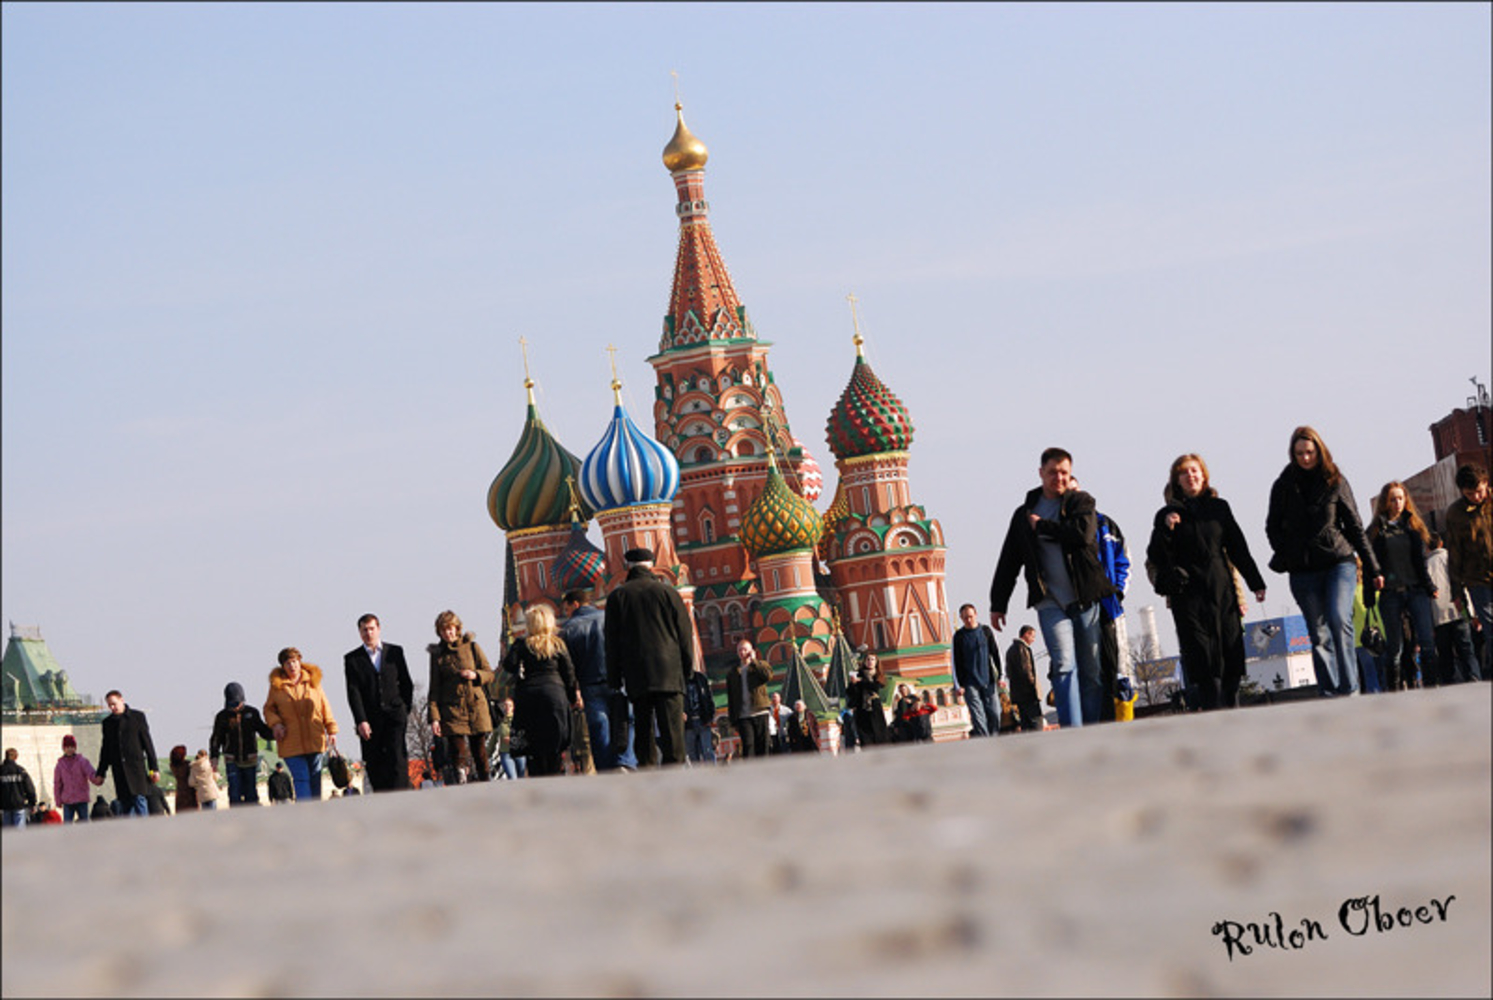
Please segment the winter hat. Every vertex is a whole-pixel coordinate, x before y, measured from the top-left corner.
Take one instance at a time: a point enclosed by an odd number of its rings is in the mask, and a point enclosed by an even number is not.
[[[233,709],[244,703],[245,699],[245,694],[243,686],[235,681],[227,684],[224,690],[225,702],[225,708]]]
[[[640,547],[628,550],[624,554],[624,561],[630,564],[651,563],[655,561],[655,555],[653,551],[647,548]]]
[[[73,734],[67,734],[62,739],[62,746],[64,750],[70,748],[76,749],[76,740]]]

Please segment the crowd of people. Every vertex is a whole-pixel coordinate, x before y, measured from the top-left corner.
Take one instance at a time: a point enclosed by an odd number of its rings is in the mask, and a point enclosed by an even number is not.
[[[719,718],[709,679],[695,656],[693,622],[677,590],[653,573],[654,553],[642,547],[625,552],[626,576],[598,609],[589,590],[572,590],[562,598],[563,624],[545,604],[527,609],[524,635],[511,644],[496,670],[454,611],[438,614],[429,654],[428,716],[434,784],[554,775],[606,771],[718,761],[719,724],[727,725],[740,758],[821,750],[820,718],[800,700],[786,706],[753,642],[742,638],[724,678],[726,713]],[[1308,627],[1317,691],[1323,698],[1489,679],[1493,624],[1493,510],[1486,468],[1465,464],[1455,475],[1461,497],[1444,512],[1444,536],[1430,532],[1403,482],[1383,484],[1366,528],[1347,479],[1316,430],[1302,426],[1290,435],[1288,463],[1272,485],[1265,528],[1272,571],[1284,574]],[[1119,658],[1130,560],[1122,532],[1077,485],[1068,451],[1049,447],[1040,457],[1039,482],[1012,513],[991,584],[989,625],[966,603],[952,638],[953,696],[967,707],[971,738],[1047,728],[1033,652],[1037,629],[1024,625],[1003,656],[998,645],[1017,581],[1023,580],[1047,650],[1049,696],[1060,729],[1113,720],[1129,685]],[[1172,462],[1145,551],[1147,576],[1174,616],[1188,706],[1205,712],[1238,706],[1245,669],[1243,622],[1249,596],[1263,603],[1267,585],[1230,507],[1211,484],[1207,461],[1191,452]],[[341,787],[338,725],[318,667],[287,646],[271,672],[262,711],[247,702],[243,684],[229,682],[207,748],[172,747],[177,812],[257,804],[261,740],[273,742],[279,759],[267,783],[271,804],[316,801],[327,768]],[[108,693],[98,763],[90,763],[67,734],[54,772],[52,809],[9,748],[0,771],[4,826],[166,813],[149,723],[117,690]],[[411,788],[407,741],[415,690],[402,647],[382,641],[378,616],[366,613],[357,623],[361,644],[343,657],[347,698],[372,792]],[[900,683],[890,706],[882,702],[887,681],[874,651],[863,649],[839,718],[842,750],[933,739],[931,694]],[[116,795],[90,797],[112,773]]]

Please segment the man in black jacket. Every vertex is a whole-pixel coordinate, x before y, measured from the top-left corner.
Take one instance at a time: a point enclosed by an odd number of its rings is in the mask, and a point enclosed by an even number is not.
[[[1025,574],[1029,606],[1037,612],[1051,664],[1050,674],[1060,726],[1075,727],[1099,722],[1102,694],[1100,655],[1100,601],[1114,592],[1099,561],[1095,499],[1072,484],[1072,455],[1060,448],[1048,448],[1041,454],[1041,486],[1029,492],[1023,504],[1013,512],[991,587],[991,625],[1001,631],[1018,574]]]
[[[348,700],[360,741],[368,781],[373,791],[401,790],[410,788],[406,742],[407,718],[413,702],[413,684],[401,646],[381,643],[379,618],[372,613],[358,618],[358,631],[364,643],[343,656]]]
[[[694,631],[691,618],[677,590],[653,574],[654,553],[641,547],[623,554],[628,568],[627,578],[606,600],[604,634],[608,681],[613,689],[624,689],[634,708],[634,745],[639,768],[654,766],[656,746],[664,764],[681,763],[685,760],[683,695],[688,674],[693,670]]]
[[[113,769],[117,799],[121,802],[123,816],[148,816],[150,788],[158,774],[156,768],[158,759],[144,713],[128,707],[119,690],[107,693],[105,700],[109,713],[102,721],[102,746],[93,783],[101,787],[109,770]]]
[[[259,739],[273,739],[273,731],[263,720],[257,707],[246,704],[244,689],[240,683],[232,682],[225,686],[225,708],[217,713],[208,746],[209,756],[215,759],[222,754],[227,779],[230,807],[259,804],[257,785],[259,754]]]
[[[37,799],[34,784],[28,773],[18,762],[18,749],[6,748],[3,765],[0,765],[0,807],[3,811],[3,820],[0,825],[11,827],[24,827],[37,803]]]

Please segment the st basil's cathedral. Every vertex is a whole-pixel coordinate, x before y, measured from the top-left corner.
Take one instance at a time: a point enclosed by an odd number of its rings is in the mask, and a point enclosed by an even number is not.
[[[742,637],[751,640],[783,686],[785,702],[801,696],[815,709],[830,714],[854,671],[849,647],[875,652],[886,676],[935,691],[949,708],[951,616],[945,593],[945,549],[941,527],[911,495],[907,466],[914,428],[907,407],[875,373],[864,356],[857,321],[849,381],[827,420],[826,437],[839,476],[835,495],[822,515],[813,505],[824,489],[821,469],[790,425],[787,408],[768,362],[768,342],[759,340],[717,247],[703,190],[708,149],[688,128],[676,102],[677,127],[662,156],[676,189],[679,236],[671,293],[657,352],[647,359],[656,372],[651,436],[626,410],[614,371],[612,418],[583,460],[569,451],[545,428],[526,372],[527,415],[519,443],[490,486],[486,508],[509,542],[504,604],[508,628],[522,630],[522,608],[539,601],[557,608],[567,589],[591,588],[598,604],[625,575],[622,553],[637,546],[656,552],[655,572],[677,587],[694,616],[699,652],[712,679],[719,681]],[[593,518],[602,532],[600,549],[587,538]]]

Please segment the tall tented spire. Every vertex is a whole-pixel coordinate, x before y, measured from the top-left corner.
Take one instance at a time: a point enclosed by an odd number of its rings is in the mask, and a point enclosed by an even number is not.
[[[704,168],[709,156],[705,146],[685,127],[681,105],[676,103],[678,122],[674,135],[662,156],[675,182],[678,200],[675,211],[681,221],[669,314],[665,317],[660,352],[710,341],[756,338],[719,251],[708,220],[708,206],[703,193]]]

